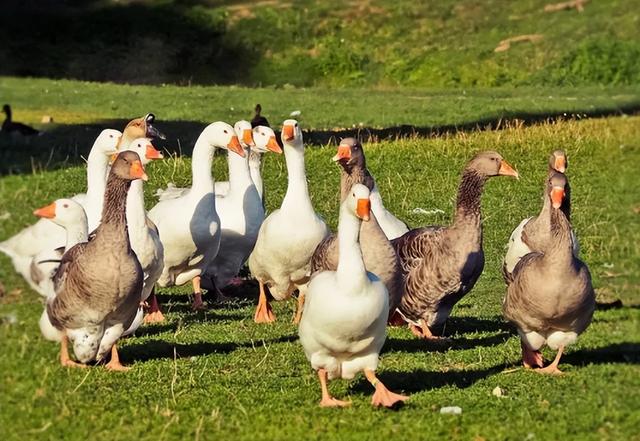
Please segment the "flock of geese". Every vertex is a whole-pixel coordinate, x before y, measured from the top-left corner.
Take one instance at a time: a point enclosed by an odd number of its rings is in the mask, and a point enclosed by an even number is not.
[[[159,200],[149,212],[145,208],[143,194],[146,163],[164,157],[152,144],[152,138],[164,136],[154,128],[154,114],[132,120],[122,132],[106,128],[95,140],[87,162],[87,192],[56,201],[33,212],[42,219],[0,244],[0,250],[10,257],[17,271],[47,300],[39,324],[45,338],[60,342],[60,362],[65,366],[87,367],[87,363],[107,361],[107,369],[126,370],[119,360],[116,343],[144,323],[164,320],[153,289],[189,283],[193,284],[193,309],[203,308],[202,286],[220,296],[222,287],[238,283],[238,272],[246,264],[259,285],[259,298],[254,318],[259,324],[276,320],[269,301],[289,299],[298,291],[298,306],[295,317],[302,347],[322,386],[321,406],[344,406],[350,404],[330,396],[326,381],[335,378],[350,378],[362,371],[375,390],[371,404],[390,407],[409,398],[389,391],[375,374],[388,325],[406,324],[419,338],[436,339],[456,303],[473,288],[484,268],[481,197],[487,179],[497,176],[519,177],[517,171],[495,151],[481,152],[471,159],[463,169],[452,225],[410,228],[387,210],[373,176],[367,168],[363,146],[356,138],[342,139],[333,160],[341,167],[339,227],[333,235],[313,207],[306,180],[303,135],[297,120],[289,119],[283,122],[280,144],[257,106],[254,121],[239,121],[233,126],[223,122],[213,122],[202,131],[193,150],[191,188],[170,186],[157,192]],[[523,220],[511,235],[503,269],[507,290],[503,305],[504,316],[516,326],[521,339],[523,366],[545,373],[559,373],[558,364],[564,348],[575,342],[591,321],[596,301],[587,266],[578,258],[578,244],[570,223],[570,193],[565,152],[558,150],[551,153],[543,191],[543,205],[537,216]],[[262,155],[268,151],[285,155],[288,177],[287,191],[280,208],[266,215],[261,170]],[[211,170],[216,149],[228,150],[229,182],[215,182]],[[540,350],[545,344],[558,352],[554,361],[545,368]],[[69,357],[69,341],[75,358]]]

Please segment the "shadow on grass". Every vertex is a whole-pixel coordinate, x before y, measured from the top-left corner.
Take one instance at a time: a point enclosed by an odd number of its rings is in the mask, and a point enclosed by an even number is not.
[[[584,366],[592,364],[622,363],[629,364],[640,364],[640,343],[634,342],[624,342],[609,345],[604,347],[592,349],[583,349],[563,355],[560,363],[566,363],[577,366]]]
[[[87,158],[92,143],[103,128],[123,129],[129,120],[105,120],[95,124],[57,125],[39,127],[44,133],[40,136],[15,140],[6,136],[0,136],[0,175],[25,173],[36,171],[54,169],[82,163],[82,157]],[[411,125],[405,125],[380,129],[374,128],[367,128],[336,130],[308,130],[303,133],[307,144],[324,145],[338,142],[342,137],[357,136],[364,142],[411,137],[430,137],[463,131],[498,130],[515,125],[519,126],[572,119],[563,112],[549,113],[506,112],[459,124],[420,127]],[[171,154],[191,156],[195,141],[206,124],[194,121],[162,121],[162,114],[157,114],[159,118],[157,127],[168,136],[167,142],[158,142],[157,147]],[[580,110],[580,117],[602,117],[640,112],[640,101],[631,104],[615,107]],[[247,112],[247,119],[251,117],[251,112]],[[279,133],[276,129],[277,138],[280,143]],[[150,108],[149,112],[158,112]]]
[[[466,388],[471,386],[478,381],[500,372],[504,369],[504,365],[497,365],[486,369],[458,371],[437,372],[422,370],[418,370],[407,372],[384,372],[377,374],[379,379],[391,390],[397,392],[402,391],[406,393],[413,393],[427,391],[437,389],[446,386],[454,386],[460,388]],[[371,384],[365,379],[361,379],[349,388],[352,392],[359,393],[366,395],[370,395],[374,392]]]
[[[442,328],[435,330],[438,335],[453,336],[456,334],[460,334],[480,332],[509,332],[514,329],[500,316],[497,315],[490,319],[465,316],[454,316],[450,317]]]
[[[173,343],[163,340],[152,340],[137,344],[122,346],[119,350],[121,357],[126,363],[141,362],[157,359],[175,359],[213,354],[217,353],[224,354],[230,353],[238,349],[254,347],[257,343],[253,342],[224,342],[220,343],[208,342],[182,343]],[[290,335],[264,341],[268,344],[292,342],[297,340],[297,335]]]
[[[474,338],[456,337],[434,342],[416,338],[407,339],[387,338],[382,352],[406,352],[410,353],[423,352],[445,352],[449,350],[459,350],[470,349],[478,347],[488,347],[498,345],[503,343],[511,337],[511,334],[507,332],[502,332],[496,335],[486,337]]]

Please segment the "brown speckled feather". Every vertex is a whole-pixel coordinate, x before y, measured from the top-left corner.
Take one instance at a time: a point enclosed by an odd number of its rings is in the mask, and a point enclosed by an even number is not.
[[[545,335],[553,331],[573,332],[580,334],[586,329],[591,321],[595,306],[595,296],[589,271],[586,265],[573,255],[569,221],[560,210],[553,209],[551,214],[552,224],[551,239],[541,252],[533,252],[526,255],[520,260],[514,269],[512,283],[508,286],[507,295],[503,304],[503,310],[505,317],[525,333],[534,331]]]
[[[371,212],[369,221],[362,222],[360,229],[360,245],[366,270],[377,275],[385,285],[389,293],[389,310],[392,315],[403,296],[404,283],[399,261],[396,252],[376,220],[375,215]],[[339,163],[342,168],[341,176],[340,201],[344,201],[354,184],[364,184],[370,191],[374,187],[375,181],[367,169],[364,154],[361,146],[357,142],[357,150],[352,149],[352,158],[348,161],[341,160]],[[311,273],[313,274],[319,271],[336,271],[338,263],[338,239],[336,234],[332,234],[323,240],[316,249],[311,261]]]

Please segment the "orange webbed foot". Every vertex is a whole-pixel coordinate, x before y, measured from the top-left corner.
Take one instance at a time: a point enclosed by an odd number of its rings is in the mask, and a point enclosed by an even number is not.
[[[409,399],[409,397],[389,391],[386,387],[381,381],[376,384],[376,390],[372,398],[371,402],[373,406],[384,406],[388,408],[394,407],[397,403],[402,403]]]

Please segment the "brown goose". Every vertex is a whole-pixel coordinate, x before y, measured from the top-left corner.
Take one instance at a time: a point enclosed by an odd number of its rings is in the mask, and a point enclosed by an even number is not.
[[[488,178],[501,175],[518,177],[518,173],[496,152],[489,151],[477,154],[467,165],[464,170],[458,192],[454,223],[450,226],[430,226],[414,229],[392,241],[400,260],[405,278],[405,291],[398,309],[403,318],[410,323],[410,327],[413,333],[424,338],[434,338],[430,328],[442,325],[448,317],[454,305],[473,288],[484,268],[484,255],[482,245],[481,204],[481,194]]]
[[[503,263],[503,275],[506,283],[510,283],[513,270],[520,259],[525,255],[533,251],[530,243],[534,236],[543,235],[548,235],[549,230],[548,225],[548,213],[551,207],[548,197],[546,195],[546,183],[545,186],[542,209],[538,216],[524,219],[514,230],[509,238],[508,247]],[[563,150],[555,150],[549,158],[547,179],[557,172],[564,173],[568,166],[566,155]],[[560,208],[570,222],[570,190],[568,182],[565,191],[566,195]],[[575,257],[579,255],[579,245],[576,237],[572,230],[572,237]]]
[[[82,366],[92,360],[101,361],[110,350],[112,359],[105,367],[114,370],[126,370],[120,363],[115,343],[132,322],[135,317],[140,300],[143,278],[142,268],[130,245],[126,219],[126,207],[127,193],[133,179],[147,179],[138,153],[125,151],[118,155],[108,176],[101,222],[92,241],[75,245],[64,254],[54,280],[56,295],[47,305],[47,312],[52,325],[63,333],[61,344],[60,362],[65,366]],[[66,339],[72,340],[75,356],[83,364],[78,364],[69,358]]]
[[[558,364],[565,347],[576,342],[577,338],[590,324],[595,307],[595,296],[588,267],[573,254],[573,245],[571,237],[571,226],[567,217],[561,209],[566,187],[567,179],[562,173],[554,173],[547,179],[547,198],[552,208],[547,212],[549,233],[547,237],[536,237],[532,244],[537,251],[525,255],[514,268],[512,282],[508,287],[503,309],[505,318],[515,324],[521,339],[523,363],[526,368],[538,366],[538,371],[544,373],[559,374]],[[557,351],[557,355],[551,364],[544,368],[540,350],[544,344]]]
[[[383,281],[389,293],[389,310],[392,314],[398,305],[402,296],[403,285],[402,272],[396,252],[378,222],[372,210],[370,221],[361,223],[360,228],[361,247],[366,270],[375,274]],[[364,184],[371,192],[376,184],[366,166],[365,156],[360,142],[354,138],[344,138],[338,148],[338,153],[332,158],[342,166],[341,178],[340,197],[341,204],[347,197],[354,184]],[[311,268],[312,274],[319,271],[337,271],[339,257],[337,234],[332,234],[323,240],[316,249],[311,261]],[[296,323],[299,319],[303,309],[299,304]],[[301,297],[300,302],[305,301]]]

